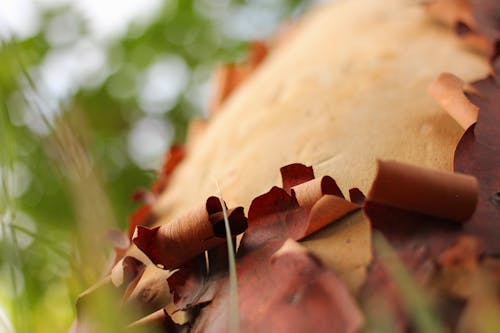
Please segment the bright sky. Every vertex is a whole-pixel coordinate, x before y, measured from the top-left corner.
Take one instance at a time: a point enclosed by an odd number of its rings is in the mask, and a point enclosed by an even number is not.
[[[0,36],[6,37],[12,34],[21,39],[28,37],[34,34],[38,31],[40,23],[40,13],[45,9],[55,8],[65,5],[70,6],[77,13],[88,20],[90,30],[94,36],[103,39],[118,37],[124,34],[129,23],[133,21],[146,21],[153,17],[162,4],[162,0],[47,0],[2,0],[0,3]]]
[[[145,23],[153,19],[160,12],[161,6],[184,0],[0,0],[0,39],[25,39],[37,33],[40,29],[42,15],[44,11],[64,6],[69,8],[51,19],[46,26],[45,37],[52,47],[38,67],[30,69],[31,74],[39,84],[37,93],[42,95],[44,104],[52,103],[42,111],[49,120],[60,112],[58,104],[66,101],[82,87],[90,87],[100,85],[114,69],[110,67],[106,47],[108,41],[122,37],[132,22]],[[157,60],[143,72],[137,72],[132,68],[120,72],[134,78],[135,86],[129,87],[123,85],[127,80],[112,80],[107,87],[110,93],[119,98],[138,91],[138,102],[145,116],[130,128],[128,153],[135,163],[145,169],[158,168],[164,152],[168,147],[173,136],[172,127],[160,115],[171,110],[190,81],[191,73],[184,60],[174,53],[156,56]],[[253,0],[242,5],[232,6],[229,0],[194,0],[194,8],[202,15],[220,20],[223,33],[230,37],[245,40],[264,38],[276,30],[284,4],[283,0]],[[19,123],[25,124],[35,132],[44,135],[49,131],[39,114],[27,110],[22,116],[15,115]],[[191,102],[202,107],[207,105],[211,85],[207,82],[199,82],[198,86],[190,86],[187,95]],[[15,110],[21,108],[20,98],[15,96],[9,100]],[[84,18],[88,32],[83,35],[78,24],[78,18]],[[40,99],[36,94],[28,92],[28,99]]]
[[[62,102],[68,99],[81,87],[87,87],[100,84],[110,72],[105,46],[107,41],[119,38],[124,35],[132,22],[147,23],[158,13],[164,2],[159,0],[0,0],[0,38],[7,39],[11,38],[24,39],[36,34],[40,30],[41,18],[45,10],[67,5],[70,9],[48,21],[45,37],[52,47],[39,66],[29,70],[39,83],[39,89],[45,100],[55,102],[41,110],[49,119],[59,112],[57,101]],[[143,73],[137,73],[139,88],[139,98],[141,107],[147,114],[132,126],[129,135],[129,155],[136,164],[146,169],[159,167],[163,154],[168,147],[173,136],[173,129],[163,118],[153,115],[166,112],[174,106],[180,93],[186,86],[189,76],[189,72],[184,60],[174,55],[166,55]],[[20,121],[41,135],[48,133],[48,129],[38,114],[27,110]],[[78,17],[84,20],[89,32],[83,37],[77,25]],[[22,106],[14,97],[11,101],[15,110]],[[28,100],[39,99],[36,94],[27,92]]]

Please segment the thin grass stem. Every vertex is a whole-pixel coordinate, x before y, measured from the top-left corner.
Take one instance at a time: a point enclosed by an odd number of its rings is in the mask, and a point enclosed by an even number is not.
[[[374,232],[373,237],[373,246],[377,253],[380,257],[389,274],[394,280],[400,291],[400,294],[411,318],[418,332],[429,332],[440,333],[445,332],[443,326],[434,310],[428,300],[425,296],[424,291],[417,286],[410,274],[383,235],[378,232]]]
[[[218,193],[218,197],[222,207],[224,219],[226,233],[227,247],[229,266],[230,297],[229,302],[229,333],[239,333],[240,322],[239,315],[239,304],[238,295],[237,276],[235,260],[234,247],[226,207],[222,197],[221,191],[218,183],[216,180],[216,184]]]

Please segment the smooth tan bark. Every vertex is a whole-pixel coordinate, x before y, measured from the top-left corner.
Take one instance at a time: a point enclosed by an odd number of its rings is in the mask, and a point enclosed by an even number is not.
[[[389,159],[451,172],[454,149],[464,130],[439,105],[427,92],[428,87],[442,72],[450,72],[466,82],[483,77],[488,71],[487,60],[465,48],[450,29],[434,21],[417,1],[401,0],[345,0],[319,7],[301,20],[293,35],[271,52],[254,74],[234,92],[190,147],[186,158],[175,171],[168,186],[153,209],[161,218],[157,224],[167,223],[190,209],[216,191],[215,179],[220,183],[224,200],[231,206],[243,206],[247,209],[252,199],[280,182],[279,167],[296,162],[312,165],[318,178],[324,175],[332,176],[346,195],[350,187],[358,187],[366,193],[376,175],[376,159]],[[363,279],[363,267],[370,259],[369,227],[366,218],[357,216],[355,222],[352,216],[343,226],[335,225],[308,244],[355,286]],[[327,248],[335,250],[337,254],[321,250]]]

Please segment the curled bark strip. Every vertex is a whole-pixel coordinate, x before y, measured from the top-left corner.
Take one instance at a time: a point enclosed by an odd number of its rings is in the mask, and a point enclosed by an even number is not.
[[[215,92],[211,99],[209,107],[209,114],[211,115],[216,114],[221,107],[224,102],[229,96],[238,84],[236,77],[237,77],[236,70],[236,66],[232,64],[226,64],[215,71],[213,80],[215,88]]]
[[[109,277],[116,290],[121,294],[121,306],[120,310],[128,314],[128,320],[131,321],[138,316],[143,316],[156,310],[164,306],[170,302],[172,298],[166,285],[166,280],[170,273],[155,266],[150,263],[146,265],[143,261],[131,256],[125,256],[113,269]]]
[[[245,231],[247,226],[246,222],[242,222],[247,219],[245,218],[243,206],[227,210],[228,217],[230,218],[230,221],[241,221],[238,223],[234,223],[231,227],[231,232],[233,235],[237,235]],[[218,212],[210,215],[210,221],[212,224],[213,232],[216,237],[225,238],[226,236],[225,230],[224,217],[223,212]]]
[[[478,106],[480,110],[477,123],[474,130],[474,134],[478,143],[486,146],[490,149],[500,152],[500,140],[498,140],[498,135],[500,131],[500,112],[497,111],[500,109],[500,82],[498,76],[496,77],[491,75],[483,79],[472,83],[473,88],[477,89],[478,93],[476,96],[472,94],[468,96],[472,103]],[[499,165],[494,163],[490,164],[488,165]],[[498,152],[494,155],[498,156]]]
[[[131,240],[137,226],[145,226],[153,224],[157,217],[155,215],[152,208],[157,196],[165,189],[170,179],[171,175],[179,164],[184,158],[186,154],[186,150],[184,146],[178,145],[172,145],[165,156],[165,162],[156,182],[152,185],[151,192],[141,191],[134,196],[134,199],[144,199],[145,204],[136,209],[130,216],[128,234]]]
[[[215,74],[215,93],[211,100],[208,113],[212,115],[217,113],[224,102],[242,83],[252,75],[254,71],[266,57],[268,50],[266,43],[259,41],[253,41],[250,45],[249,56],[247,60],[239,64],[227,64],[221,67]]]
[[[463,91],[464,82],[459,78],[452,74],[448,73],[441,73],[438,78],[431,83],[428,90],[430,95],[440,104],[442,108],[446,110],[460,125],[464,129],[468,128],[477,121],[479,109],[476,105],[472,104],[465,95]]]
[[[184,310],[188,310],[196,306],[208,303],[213,299],[220,286],[220,281],[223,281],[226,276],[228,269],[228,257],[227,244],[222,244],[215,248],[204,253],[184,264],[174,273],[167,279],[170,290],[174,298],[174,305],[173,312]],[[233,236],[233,244],[236,244],[236,240]],[[232,251],[237,251],[234,247]]]
[[[308,217],[307,228],[304,233],[303,238],[323,228],[331,223],[360,208],[360,206],[335,195],[323,195],[312,207]]]
[[[477,33],[469,27],[469,26],[462,22],[458,22],[455,27],[455,32],[467,46],[486,55],[491,54],[492,50],[492,46],[490,42],[486,36]]]
[[[139,260],[133,257],[129,256],[128,256],[123,259],[124,281],[125,283],[129,283],[137,277],[145,268],[145,264],[143,263]]]
[[[275,186],[270,189],[270,191],[257,197],[252,200],[249,210],[248,216],[249,224],[253,222],[250,221],[257,221],[262,218],[281,212],[295,209],[299,207],[296,199],[289,195],[287,192],[280,188]]]
[[[137,278],[145,268],[145,264],[136,258],[130,256],[126,256],[118,262],[113,268],[110,273],[110,277],[113,284],[117,288],[123,285],[127,285]]]
[[[478,198],[478,183],[474,177],[456,173],[445,172],[418,167],[394,161],[384,161],[378,160],[378,172],[368,195],[367,201],[418,213],[459,222],[467,221],[474,212]]]
[[[487,141],[487,136],[488,132],[483,133],[484,141],[481,140],[481,136],[476,135],[479,129],[475,124],[465,132],[457,146],[455,153],[454,170],[460,172],[465,172],[474,175],[479,180],[479,201],[475,212],[470,222],[465,225],[465,230],[480,237],[482,246],[488,254],[500,253],[500,244],[498,240],[500,236],[500,231],[498,227],[498,223],[500,216],[500,206],[495,199],[497,193],[500,187],[500,174],[499,170],[496,166],[500,165],[500,150],[494,149],[483,143]],[[490,142],[493,144],[493,139],[498,136],[496,130],[491,132]],[[481,111],[480,114],[486,113],[486,109]],[[492,123],[498,125],[498,121]]]
[[[302,164],[298,163],[293,163],[295,164],[290,164],[280,168],[281,177],[282,177],[283,188],[286,192],[290,194],[291,189],[295,186],[315,179],[314,172],[312,166],[306,166]]]
[[[151,229],[145,227],[139,226],[137,230],[138,235],[132,240],[154,263],[163,265],[165,269],[172,269],[177,267],[198,255],[204,251],[211,249],[225,242],[223,222],[222,207],[217,197],[209,197],[205,204],[195,208],[182,217],[176,220],[158,227]],[[246,229],[247,221],[241,206],[237,208],[228,210],[228,217],[232,232],[240,233]]]
[[[458,22],[463,22],[470,26],[475,26],[475,21],[472,15],[471,8],[469,0],[435,0],[427,3],[426,8],[429,14],[434,18],[448,26],[453,27]]]
[[[171,175],[179,164],[184,158],[186,154],[186,150],[184,146],[180,145],[172,145],[167,153],[165,157],[165,161],[162,169],[156,182],[153,184],[152,189],[153,194],[157,195],[161,193],[166,187]]]
[[[312,168],[299,164],[293,164],[280,169],[288,192],[293,192],[291,188],[296,183],[299,191],[311,191],[315,193],[309,207],[300,206],[295,197],[282,188],[274,187],[268,192],[254,199],[249,208],[248,228],[243,237],[237,253],[237,261],[239,295],[244,301],[240,306],[240,313],[244,319],[251,318],[255,322],[254,310],[270,304],[269,298],[254,297],[255,289],[264,290],[276,288],[276,283],[269,277],[273,275],[272,265],[278,265],[285,258],[292,256],[306,257],[317,265],[323,267],[317,259],[302,249],[294,250],[300,247],[297,243],[289,241],[292,249],[286,246],[271,260],[272,255],[289,239],[299,240],[352,212],[359,209],[359,205],[352,203],[337,195],[341,193],[334,180],[327,176],[317,180],[309,180],[314,177]],[[208,275],[203,261],[199,262],[193,261],[184,265],[167,280],[176,300],[176,309],[188,309],[194,305],[210,302],[202,311],[202,318],[196,321],[194,331],[225,331],[219,325],[225,325],[225,320],[214,321],[210,318],[219,318],[220,312],[227,310],[227,274],[217,274],[228,270],[224,269],[218,271],[217,264],[225,264],[227,260],[210,260]],[[287,311],[292,308],[300,308],[301,304],[282,304],[277,299],[277,303]],[[302,287],[305,283],[298,283],[297,298],[305,299]],[[262,331],[261,327],[244,324],[245,331]],[[306,277],[308,287],[314,284],[310,278]],[[360,323],[355,315],[354,326]],[[280,327],[282,331],[289,331],[288,327]],[[340,302],[351,302],[341,297]],[[291,274],[292,269],[282,271]],[[242,296],[252,292],[252,296]],[[313,299],[318,300],[316,292]],[[211,253],[217,249],[208,252],[211,259]],[[328,331],[333,329],[328,325]],[[275,281],[281,281],[280,277]]]
[[[427,11],[434,18],[448,26],[455,28],[455,31],[467,45],[471,46],[476,49],[490,55],[495,52],[495,45],[500,39],[500,25],[498,24],[500,15],[500,6],[498,0],[435,0],[426,4]]]
[[[269,52],[269,49],[266,43],[266,42],[259,40],[255,40],[250,43],[250,56],[249,58],[250,66],[254,68],[256,67],[265,59]]]
[[[472,272],[476,271],[478,267],[479,253],[479,248],[478,239],[474,237],[470,236],[461,236],[454,245],[445,251],[438,257],[437,262],[442,266],[453,269],[461,269]]]
[[[122,298],[122,306],[126,309],[132,309],[129,311],[131,318],[135,313],[137,318],[149,314],[169,304],[172,300],[172,296],[169,291],[167,284],[167,279],[171,272],[159,268],[151,264],[145,267],[140,273],[128,286]]]
[[[349,190],[349,195],[350,201],[359,205],[363,205],[363,204],[365,200],[365,195],[357,188],[353,188]]]
[[[208,274],[205,254],[201,254],[190,261],[182,265],[181,268],[171,275],[167,280],[171,294],[173,295],[175,307],[173,311],[186,310],[195,305],[205,302],[202,298],[208,286]]]
[[[145,266],[143,269],[138,272],[137,276],[132,280],[130,282],[127,286],[123,295],[122,302],[123,303],[127,302],[130,299],[131,295],[134,291],[138,285],[142,278],[145,271]]]
[[[456,148],[454,159],[454,170],[473,175],[478,179],[480,189],[478,206],[470,222],[465,227],[466,231],[480,237],[482,246],[488,254],[495,254],[500,252],[498,217],[500,213],[500,206],[498,198],[498,192],[500,188],[500,174],[498,166],[500,165],[500,140],[498,140],[500,129],[500,85],[495,77],[490,76],[486,78],[475,82],[471,85],[477,90],[477,94],[472,94],[468,96],[472,103],[478,106],[480,110],[477,123],[469,128],[462,137]]]
[[[111,278],[112,282],[115,287],[120,288],[124,283],[126,284],[130,283],[141,269],[141,267],[152,263],[147,256],[136,247],[137,246],[131,245],[127,250],[124,255],[110,270],[109,274]]]
[[[239,306],[241,322],[239,332],[254,332],[358,332],[363,324],[363,316],[358,306],[345,285],[332,270],[325,267],[320,260],[299,244],[286,238],[266,240],[257,247],[247,250],[245,255],[239,257],[237,262],[238,278]],[[201,313],[190,332],[228,332],[227,323],[229,293],[227,288],[222,288],[216,297]],[[247,247],[243,240],[241,246]]]
[[[500,3],[496,0],[471,0],[471,11],[477,25],[477,29],[480,34],[485,36],[494,46],[500,39]]]
[[[252,243],[261,243],[266,239],[277,239],[273,234],[280,234],[280,238],[286,236],[295,240],[300,240],[336,221],[348,214],[360,208],[360,206],[335,195],[322,195],[311,207],[300,207],[297,203],[294,197],[290,196],[282,189],[273,187],[269,192],[253,200],[249,212],[249,229],[245,234],[242,241],[250,248]],[[243,251],[240,247],[239,254]]]
[[[291,193],[297,200],[297,201],[301,207],[308,208],[312,207],[323,195],[333,195],[343,199],[344,197],[340,189],[336,183],[334,179],[328,176],[323,176],[325,177],[315,179],[298,185],[291,188]]]
[[[135,230],[137,226],[149,225],[155,221],[156,217],[153,212],[151,204],[144,204],[135,210],[130,216],[128,233],[129,239],[132,239]]]

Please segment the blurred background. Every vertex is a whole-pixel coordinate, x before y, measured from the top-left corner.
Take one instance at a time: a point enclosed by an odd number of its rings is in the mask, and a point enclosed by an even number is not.
[[[184,141],[188,121],[193,115],[204,117],[212,89],[211,74],[217,64],[242,61],[249,41],[269,37],[283,21],[299,15],[317,0],[256,0],[252,1],[206,0],[0,0],[0,332],[66,332],[74,319],[76,295],[100,279],[113,250],[107,232],[114,229],[126,229],[129,214],[138,206],[130,198],[135,190],[149,187],[154,180],[168,146]]]

